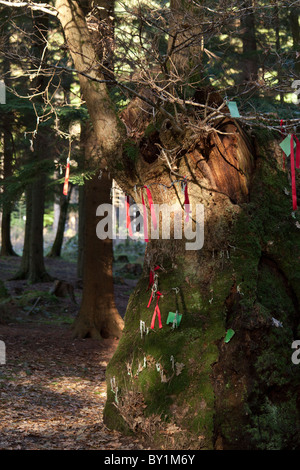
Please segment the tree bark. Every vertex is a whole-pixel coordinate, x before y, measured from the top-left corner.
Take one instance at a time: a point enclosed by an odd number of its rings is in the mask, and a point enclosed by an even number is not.
[[[275,39],[275,47],[278,57],[280,57],[280,50],[281,46],[280,35],[280,21],[278,3],[274,8],[274,17]],[[281,88],[283,83],[284,83],[283,70],[281,60],[278,60],[277,64],[276,65],[279,88]],[[281,103],[284,103],[284,95],[283,91],[280,91],[280,99]]]
[[[86,182],[84,201],[85,207],[84,233],[83,290],[82,304],[77,318],[74,325],[74,335],[82,337],[90,336],[99,338],[109,336],[120,337],[123,326],[123,320],[119,315],[115,306],[113,292],[112,263],[113,257],[111,240],[99,240],[96,235],[95,213],[99,204],[109,199],[110,191],[110,183],[105,175],[100,181],[97,174],[92,180]],[[121,166],[123,170],[122,155],[122,145],[125,135],[125,127],[119,119],[113,106],[108,93],[106,84],[92,81],[79,73],[81,91],[86,102],[93,125],[93,131],[89,136],[86,145],[86,161],[90,169],[94,170],[105,167],[109,161],[110,168]],[[104,75],[101,68],[91,35],[89,34],[83,13],[76,2],[70,2],[66,0],[56,0],[56,6],[58,13],[75,67],[79,71],[104,81]],[[95,166],[95,149],[97,149],[97,163]]]
[[[62,25],[71,56],[73,60],[75,68],[79,73],[80,88],[85,100],[94,129],[97,140],[99,151],[99,162],[102,166],[106,166],[108,161],[116,170],[121,163],[122,166],[122,144],[126,135],[124,126],[118,117],[108,93],[106,82],[100,83],[92,80],[86,77],[83,73],[88,74],[92,79],[105,80],[85,20],[84,14],[76,2],[65,0],[57,0],[55,5],[58,12],[58,17]],[[110,157],[114,154],[114,160]]]

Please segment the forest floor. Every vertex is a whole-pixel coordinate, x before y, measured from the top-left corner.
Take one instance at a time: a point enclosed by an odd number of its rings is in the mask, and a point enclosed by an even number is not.
[[[6,303],[10,316],[0,323],[0,340],[6,343],[6,365],[0,365],[0,450],[139,450],[147,448],[135,437],[129,437],[108,429],[103,422],[103,411],[106,399],[106,388],[105,375],[106,367],[118,344],[116,340],[73,339],[71,325],[79,308],[81,293],[80,283],[76,281],[76,265],[63,260],[46,259],[46,266],[49,273],[74,285],[77,304],[73,303],[69,297],[59,299],[48,293],[52,283],[35,284],[30,286],[24,281],[11,281],[7,280],[16,272],[20,258],[1,258],[0,263],[0,279],[4,281],[10,296]],[[137,280],[119,278],[115,288],[116,303],[122,316],[125,312],[127,301]]]

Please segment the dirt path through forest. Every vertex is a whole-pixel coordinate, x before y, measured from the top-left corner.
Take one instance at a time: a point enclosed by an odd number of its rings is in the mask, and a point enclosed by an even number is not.
[[[54,449],[69,450],[118,450],[127,450],[144,449],[136,439],[125,437],[116,432],[108,430],[104,424],[102,416],[106,398],[105,368],[117,345],[117,341],[105,340],[101,343],[90,339],[72,339],[69,326],[38,326],[22,324],[22,325],[1,326],[0,339],[5,340],[7,363],[0,366],[0,450],[50,450]]]

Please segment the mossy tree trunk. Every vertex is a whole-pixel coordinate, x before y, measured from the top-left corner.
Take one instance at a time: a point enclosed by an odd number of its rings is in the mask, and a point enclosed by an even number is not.
[[[299,260],[300,252],[299,229],[292,214],[291,198],[285,195],[284,189],[288,184],[288,176],[281,172],[280,151],[277,162],[273,156],[277,149],[272,142],[260,144],[256,152],[246,145],[245,136],[238,131],[236,142],[231,142],[232,149],[225,143],[227,137],[213,139],[216,145],[206,160],[199,145],[178,163],[179,172],[192,174],[195,180],[190,186],[190,199],[194,204],[203,203],[205,207],[205,233],[203,249],[188,252],[181,240],[151,240],[147,246],[143,275],[130,299],[125,317],[125,328],[117,350],[107,369],[108,398],[104,414],[105,423],[110,427],[127,432],[134,431],[153,439],[155,445],[173,449],[281,449],[299,448],[300,369],[291,362],[291,345],[300,333],[300,277]],[[158,289],[163,295],[159,300],[163,327],[159,329],[157,318],[154,330],[149,329],[156,302],[147,308],[150,295],[148,288],[150,270],[158,265],[162,267],[158,272]],[[179,327],[174,329],[167,323],[168,313],[177,311],[183,315]],[[149,334],[140,333],[140,321],[144,321],[149,330]],[[224,342],[229,329],[235,333],[229,342]],[[218,153],[217,148],[223,151],[227,162]],[[157,190],[154,194],[155,202],[160,202]],[[240,173],[229,165],[234,162]],[[118,387],[116,404],[115,387]]]

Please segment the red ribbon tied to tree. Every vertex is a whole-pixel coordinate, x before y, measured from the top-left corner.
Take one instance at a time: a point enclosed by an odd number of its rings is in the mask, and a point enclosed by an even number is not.
[[[143,220],[144,236],[145,242],[149,242],[148,236],[147,219],[147,213],[145,204],[142,190],[141,193],[141,195],[143,207]]]
[[[294,136],[294,137],[296,141],[296,168],[299,169],[300,167],[300,142],[296,136]]]
[[[68,185],[69,181],[70,167],[69,159],[68,158],[66,168],[65,179],[63,189],[63,194],[67,196],[68,194]]]
[[[291,165],[291,170],[292,190],[292,194],[293,210],[297,210],[297,203],[296,184],[295,167],[294,146],[294,136],[295,138],[297,143],[296,158],[296,164],[297,168],[299,167],[299,163],[300,157],[299,153],[300,151],[298,138],[292,134],[291,135],[290,145],[290,149],[291,157],[290,155]]]
[[[150,189],[146,186],[142,187],[145,188],[147,192],[147,196],[149,204],[151,217],[153,223],[153,227],[156,231],[157,225],[156,215],[153,203],[152,195]],[[141,193],[143,208],[143,215],[144,233],[144,237],[146,242],[149,242],[148,235],[147,212],[145,203],[143,195],[143,190],[142,188]]]
[[[156,316],[156,314],[158,318],[159,328],[161,328],[163,327],[162,323],[160,310],[158,304],[158,303],[160,296],[162,296],[161,292],[157,291],[156,294],[157,298],[156,300],[156,304],[152,318],[151,325],[151,329],[154,329]],[[149,308],[152,298],[152,293],[151,295],[148,306]]]
[[[133,235],[131,224],[131,221],[129,213],[129,206],[130,208],[129,201],[129,196],[126,196],[126,226],[129,232],[130,237],[134,236]]]
[[[189,218],[189,213],[191,212],[190,207],[189,197],[188,192],[188,184],[186,178],[185,179],[184,195],[185,197],[184,205],[185,207],[186,217],[185,221],[188,222]]]

